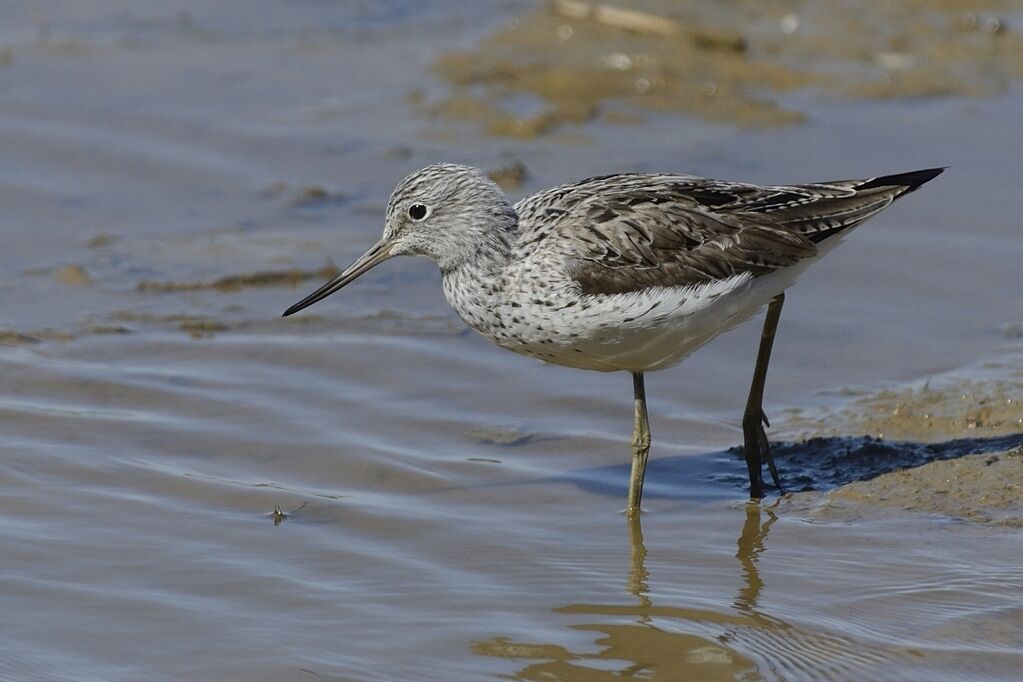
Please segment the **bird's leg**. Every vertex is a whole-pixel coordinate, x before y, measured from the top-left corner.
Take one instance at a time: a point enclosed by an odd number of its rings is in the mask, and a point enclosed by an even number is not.
[[[749,471],[751,498],[763,498],[762,473],[762,460],[766,460],[775,486],[783,493],[780,480],[770,449],[764,426],[768,423],[762,408],[763,395],[771,352],[779,318],[784,301],[784,293],[779,293],[770,301],[765,320],[754,375],[742,422],[744,441],[743,451]]]
[[[639,513],[646,466],[651,440],[649,427],[645,393],[644,376],[642,372],[633,372],[635,415],[634,430],[632,440],[632,463],[629,487],[627,513],[631,516]]]

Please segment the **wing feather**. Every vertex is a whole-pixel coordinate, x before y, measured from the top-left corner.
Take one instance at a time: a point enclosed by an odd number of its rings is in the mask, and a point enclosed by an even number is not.
[[[757,276],[794,263],[817,253],[813,242],[798,233],[786,230],[766,215],[712,213],[679,191],[677,187],[651,188],[643,197],[610,193],[596,194],[561,216],[555,229],[573,231],[576,238],[562,240],[569,247],[570,273],[584,293],[621,293],[659,286],[684,286],[726,278],[748,272]]]
[[[764,275],[817,254],[817,242],[857,225],[942,172],[939,168],[876,178],[787,186],[760,186],[669,174],[630,174],[600,177],[550,189],[522,200],[515,206],[525,230],[525,244],[552,238],[569,263],[569,274],[586,294],[622,293],[660,286],[689,286],[743,274]]]

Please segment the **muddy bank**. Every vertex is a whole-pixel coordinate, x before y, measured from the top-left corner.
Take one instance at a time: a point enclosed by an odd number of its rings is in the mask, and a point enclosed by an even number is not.
[[[865,505],[942,515],[982,523],[1023,527],[1023,446],[999,453],[970,455],[958,459],[932,462],[919,467],[888,473],[871,480],[852,483],[831,492],[825,499],[825,506],[841,508],[850,505]]]
[[[409,103],[437,117],[478,122],[490,134],[528,138],[544,135],[563,127],[595,120],[616,123],[642,122],[644,111],[670,111],[742,126],[761,127],[788,125],[806,120],[806,111],[784,93],[811,88],[850,98],[888,98],[992,95],[1023,76],[1023,41],[1011,22],[1014,3],[985,0],[934,3],[921,0],[879,5],[860,1],[822,8],[816,3],[796,0],[776,3],[692,3],[682,6],[669,0],[648,0],[638,3],[555,0],[515,20],[481,41],[475,49],[444,54],[433,68],[451,86],[446,96],[430,101],[419,89],[410,93]]]
[[[849,405],[813,419],[796,419],[791,423],[816,435],[791,444],[781,444],[775,452],[780,465],[791,473],[794,486],[831,489],[825,493],[807,491],[788,496],[785,504],[810,509],[816,515],[855,517],[893,509],[941,515],[972,522],[1023,527],[1023,384],[1018,373],[998,371],[1004,380],[986,381],[976,376],[969,379],[939,378],[918,388],[887,390],[853,400]],[[859,438],[838,437],[842,432],[872,434]]]
[[[801,437],[832,436],[853,433],[864,434],[883,439],[895,439],[931,442],[948,439],[989,436],[1023,432],[1023,378],[1009,374],[1002,380],[993,380],[979,376],[964,378],[937,378],[918,387],[887,389],[855,398],[846,405],[835,409],[793,410],[787,416],[786,430],[800,432]]]

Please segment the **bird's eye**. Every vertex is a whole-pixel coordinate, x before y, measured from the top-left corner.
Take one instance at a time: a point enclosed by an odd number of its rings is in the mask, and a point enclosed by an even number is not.
[[[429,213],[429,208],[425,205],[417,203],[409,206],[408,211],[408,215],[415,220],[420,221],[426,218]]]

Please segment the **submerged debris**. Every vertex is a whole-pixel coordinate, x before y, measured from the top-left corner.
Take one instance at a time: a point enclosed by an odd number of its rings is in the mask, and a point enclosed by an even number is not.
[[[330,191],[319,185],[305,185],[292,190],[292,186],[286,181],[278,180],[258,192],[259,196],[263,198],[275,198],[286,194],[290,195],[287,202],[287,206],[301,208],[313,208],[342,202],[347,198],[343,193]]]
[[[479,442],[483,444],[513,447],[527,444],[536,440],[536,435],[532,433],[522,431],[513,427],[491,426],[493,427],[481,427],[473,429],[470,435]]]
[[[227,331],[231,328],[229,324],[211,319],[198,317],[193,319],[187,319],[183,320],[179,323],[178,328],[183,331],[188,332],[192,338],[205,338],[212,337],[215,333]]]
[[[92,283],[92,278],[86,269],[80,265],[68,265],[58,269],[54,275],[57,280],[63,284],[74,286],[84,286]]]
[[[109,233],[102,232],[93,236],[86,241],[86,246],[89,248],[101,248],[109,245],[113,243],[118,239],[117,235]]]
[[[308,500],[290,512],[284,512],[280,504],[275,504],[272,511],[268,515],[273,521],[274,526],[278,526],[286,520],[290,519],[296,514],[308,506]]]
[[[283,521],[287,519],[289,515],[283,511],[280,505],[275,504],[272,512],[271,513],[271,518],[272,516],[274,526],[279,526]]]
[[[173,325],[179,330],[187,333],[194,338],[203,338],[210,337],[217,333],[228,331],[241,325],[237,322],[231,323],[199,315],[183,314],[169,314],[161,315],[135,311],[124,310],[111,315],[111,320],[126,322],[151,323]],[[109,325],[105,327],[95,326],[89,329],[94,333],[131,333],[131,329],[117,325]]]
[[[514,190],[520,188],[524,182],[528,179],[528,172],[525,166],[521,161],[516,160],[506,165],[492,170],[488,173],[488,177],[499,185],[506,191]]]
[[[68,341],[75,338],[75,334],[66,331],[50,329],[42,329],[25,332],[21,332],[14,330],[0,330],[0,344],[7,345],[27,345],[40,343],[44,341]]]
[[[211,290],[230,292],[249,287],[284,286],[294,286],[311,279],[329,279],[337,275],[340,271],[332,261],[322,268],[314,270],[293,269],[272,271],[266,271],[228,276],[214,280],[170,281],[157,281],[143,280],[137,284],[136,289],[141,292],[151,293],[156,292],[161,293],[182,291]]]
[[[42,340],[39,336],[27,334],[15,331],[0,331],[0,344],[9,345],[22,345],[39,343]]]
[[[343,194],[329,191],[322,187],[317,185],[311,185],[299,189],[289,201],[288,205],[294,207],[301,207],[306,208],[323,206],[327,204],[342,202],[345,198]]]

